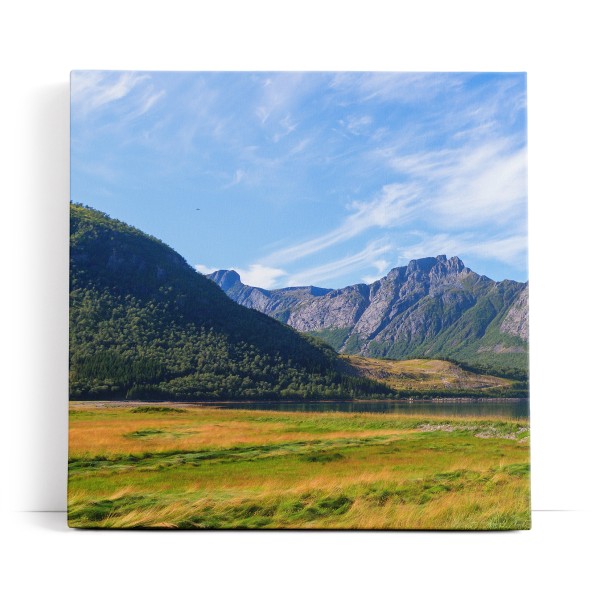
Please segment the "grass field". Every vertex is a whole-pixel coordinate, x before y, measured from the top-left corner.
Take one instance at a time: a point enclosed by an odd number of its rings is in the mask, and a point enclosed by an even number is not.
[[[69,482],[69,524],[74,527],[113,528],[167,527],[171,528],[426,529],[526,529],[530,527],[529,472],[529,428],[527,420],[456,418],[378,414],[276,412],[203,408],[186,405],[71,402],[70,417]]]
[[[420,391],[473,390],[499,391],[510,388],[514,382],[508,379],[490,375],[478,374],[464,369],[448,361],[433,359],[390,360],[364,357],[357,355],[343,355],[344,359],[362,375],[382,382],[397,391],[405,391],[409,390]]]

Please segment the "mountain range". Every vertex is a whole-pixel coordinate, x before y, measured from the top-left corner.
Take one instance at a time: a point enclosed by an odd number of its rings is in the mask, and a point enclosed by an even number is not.
[[[324,340],[340,352],[371,357],[396,358],[427,357],[450,358],[476,366],[527,371],[528,361],[528,284],[509,280],[497,282],[466,267],[460,258],[441,255],[409,261],[408,265],[394,268],[384,277],[370,284],[359,283],[338,290],[308,286],[268,290],[243,284],[238,273],[232,270],[219,270],[207,276],[240,305],[258,310],[296,329]]]
[[[244,285],[235,271],[218,271],[208,278],[195,271],[181,256],[161,241],[94,209],[72,204],[71,211],[70,270],[70,397],[85,399],[192,400],[401,397],[417,394],[526,394],[527,324],[527,285],[510,281],[496,282],[469,271],[458,258],[439,257],[414,261],[370,285],[360,284],[337,290],[307,286],[271,291]],[[390,362],[382,359],[416,356],[454,357],[454,364],[437,361]],[[465,372],[456,362],[483,367]],[[509,378],[502,381],[488,376],[490,372]],[[344,352],[362,356],[342,357],[334,349]],[[485,363],[489,355],[499,360]]]

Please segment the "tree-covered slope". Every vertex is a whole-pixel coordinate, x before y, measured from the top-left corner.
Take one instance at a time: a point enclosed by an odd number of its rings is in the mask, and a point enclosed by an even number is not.
[[[362,396],[387,391],[386,387],[372,381],[344,374],[336,354],[329,346],[299,333],[260,312],[242,307],[228,298],[217,285],[196,272],[182,257],[162,242],[100,212],[80,205],[71,205],[70,290],[70,392],[72,398],[207,399],[215,398],[340,397]]]

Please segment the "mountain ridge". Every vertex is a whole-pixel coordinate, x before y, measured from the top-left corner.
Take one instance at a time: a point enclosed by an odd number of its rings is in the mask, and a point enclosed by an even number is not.
[[[528,340],[528,284],[509,280],[495,281],[468,268],[459,257],[438,256],[411,260],[406,266],[393,267],[387,275],[370,284],[360,283],[333,290],[308,286],[268,290],[246,285],[235,271],[220,270],[206,276],[217,283],[228,280],[227,295],[244,306],[261,311],[301,331],[325,340],[340,352],[382,358],[446,357],[481,365],[527,368]]]

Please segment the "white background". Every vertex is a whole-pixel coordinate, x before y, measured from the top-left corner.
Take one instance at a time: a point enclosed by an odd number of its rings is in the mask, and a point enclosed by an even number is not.
[[[532,595],[590,597],[594,588],[591,570],[598,516],[598,342],[598,231],[599,93],[597,59],[600,53],[593,2],[457,1],[370,2],[278,1],[219,2],[219,9],[177,0],[158,2],[66,2],[14,2],[0,17],[2,70],[1,120],[1,268],[2,402],[2,503],[8,534],[1,537],[8,577],[1,580],[0,588],[12,587],[10,598],[24,598],[57,590],[63,598],[150,598],[188,594],[210,597],[350,597],[381,596],[524,598]],[[435,70],[528,71],[529,99],[529,157],[533,491],[533,531],[517,533],[250,533],[90,532],[68,531],[63,512],[65,505],[67,433],[68,277],[68,76],[71,69],[218,70]]]

